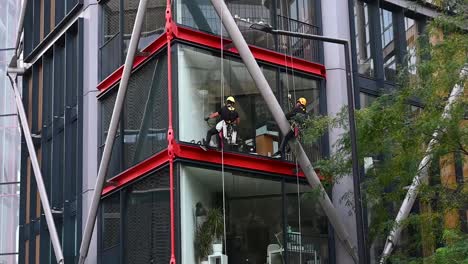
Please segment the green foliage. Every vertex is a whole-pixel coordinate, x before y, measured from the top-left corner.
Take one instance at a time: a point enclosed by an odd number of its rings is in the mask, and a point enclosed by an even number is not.
[[[411,213],[407,220],[400,224],[404,227],[403,243],[390,258],[391,263],[449,263],[468,263],[468,242],[467,237],[446,228],[444,224],[444,216],[451,210],[459,210],[468,204],[468,186],[460,184],[454,187],[441,180],[440,167],[453,166],[456,159],[442,159],[453,154],[461,160],[468,158],[468,124],[461,125],[466,116],[467,96],[462,96],[453,106],[448,119],[442,117],[448,96],[455,85],[459,84],[468,89],[468,79],[459,74],[468,61],[468,22],[468,0],[458,0],[450,15],[444,15],[430,22],[424,35],[420,36],[417,54],[421,60],[415,65],[398,68],[399,74],[396,89],[382,91],[382,95],[368,107],[355,111],[359,159],[362,166],[364,158],[372,158],[372,165],[365,168],[366,172],[362,183],[363,203],[367,208],[370,216],[368,241],[375,244],[377,257],[381,252],[382,244],[394,223],[394,219],[413,177],[420,172],[418,166],[425,155],[431,153],[433,162],[428,165],[429,177],[419,191],[418,200],[415,205],[420,209]],[[334,152],[331,156],[319,161],[314,165],[321,170],[321,174],[336,182],[351,172],[350,149],[350,141],[348,131],[348,115],[345,108],[336,117],[315,117],[306,123],[304,139],[311,142],[315,141],[330,129],[340,129],[344,132],[334,146]],[[428,153],[426,152],[427,145],[437,130],[438,134],[436,146]],[[426,259],[421,258],[421,248],[434,248],[434,255]],[[436,44],[429,44],[429,40],[439,38],[442,31],[444,39]],[[416,100],[421,103],[419,107],[409,105]]]
[[[198,255],[201,259],[205,259],[211,252],[213,243],[221,242],[224,232],[224,221],[223,217],[222,210],[218,208],[214,208],[209,210],[208,210],[205,222],[198,227],[195,239],[195,246]]]

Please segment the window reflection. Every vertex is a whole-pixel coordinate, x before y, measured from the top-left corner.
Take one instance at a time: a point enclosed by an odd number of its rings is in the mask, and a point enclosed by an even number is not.
[[[226,235],[226,244],[223,252],[227,255],[229,263],[235,264],[254,263],[270,263],[274,264],[291,263],[328,263],[328,240],[327,221],[318,205],[308,198],[309,187],[303,183],[287,183],[283,185],[280,178],[261,177],[252,173],[244,173],[233,171],[225,171],[224,176]],[[220,171],[193,167],[183,166],[181,170],[181,209],[182,261],[187,264],[197,263],[207,257],[199,254],[199,248],[194,241],[199,234],[196,227],[203,225],[206,220],[206,214],[202,211],[208,211],[214,208],[223,208],[223,185]],[[205,210],[197,210],[197,204],[202,206]],[[286,216],[287,224],[285,224],[283,216]]]
[[[368,7],[366,3],[360,1],[356,1],[354,8],[355,26],[356,50],[358,69],[359,73],[365,75],[370,76],[374,76],[374,69],[373,60],[371,52],[370,30],[369,19],[369,12]]]
[[[328,220],[318,204],[314,202],[314,194],[310,193],[310,187],[306,185],[299,185],[295,182],[285,183],[285,188],[286,206],[285,211],[287,222],[286,232],[288,234],[282,238],[287,240],[285,244],[287,251],[287,257],[288,263],[328,263],[328,234],[327,230]]]
[[[272,116],[250,75],[242,62],[233,58],[225,57],[222,62],[224,71],[221,77],[221,59],[215,53],[197,48],[182,45],[178,45],[178,83],[179,95],[178,99],[179,125],[178,133],[180,141],[195,143],[201,142],[212,125],[204,121],[205,117],[221,108],[227,96],[232,95],[236,101],[235,107],[240,116],[240,124],[238,128],[239,148],[233,149],[242,152],[266,156],[270,156],[278,150],[278,144],[280,140],[280,134]],[[285,112],[291,110],[287,105],[293,106],[297,98],[306,97],[308,101],[307,109],[310,114],[318,114],[320,105],[318,81],[301,74],[281,72],[279,76],[283,98],[279,98]],[[261,66],[262,70],[274,93],[277,94],[276,84],[278,79],[278,71],[273,67]],[[316,160],[320,155],[320,144],[303,145],[312,160]],[[287,97],[289,92],[291,96],[291,103]],[[223,87],[220,83],[223,76]]]
[[[206,132],[211,126],[202,120],[211,113],[219,110],[224,102],[225,98],[229,95],[233,96],[237,102],[235,106],[240,118],[240,124],[238,128],[238,137],[241,142],[239,151],[257,153],[251,151],[251,147],[261,150],[261,155],[270,155],[277,151],[278,138],[279,134],[272,117],[265,103],[243,63],[232,58],[223,59],[223,74],[224,84],[222,89],[221,80],[221,60],[211,52],[187,46],[180,45],[178,51],[179,97],[179,137],[181,141],[196,143],[206,137]],[[276,72],[271,67],[261,67],[274,92],[276,91]]]
[[[395,81],[396,77],[396,69],[395,50],[394,31],[393,20],[393,16],[392,12],[384,9],[380,9],[381,33],[383,53],[384,63],[384,80]]]
[[[406,38],[407,48],[406,46],[407,54],[407,59],[408,71],[411,75],[415,75],[417,72],[416,66],[417,60],[416,50],[417,44],[418,32],[417,23],[413,19],[406,17],[405,18],[405,26]]]

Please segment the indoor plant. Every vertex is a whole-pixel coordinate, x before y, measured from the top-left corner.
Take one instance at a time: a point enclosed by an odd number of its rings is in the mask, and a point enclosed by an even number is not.
[[[222,240],[224,232],[224,224],[223,215],[221,209],[217,208],[212,209],[208,210],[206,220],[197,230],[196,238],[195,243],[197,250],[198,257],[203,260],[205,260],[211,252],[222,254]]]

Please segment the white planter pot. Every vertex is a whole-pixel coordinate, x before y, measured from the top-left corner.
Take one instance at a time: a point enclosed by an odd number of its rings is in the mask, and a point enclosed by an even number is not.
[[[210,263],[206,260],[204,260],[200,262],[202,263],[200,264],[208,264]]]
[[[222,253],[223,244],[219,243],[220,244],[212,244],[213,254],[214,255],[221,255]]]

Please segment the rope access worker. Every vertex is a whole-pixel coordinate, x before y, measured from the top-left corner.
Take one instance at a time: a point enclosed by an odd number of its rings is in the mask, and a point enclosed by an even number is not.
[[[207,131],[206,139],[204,142],[205,147],[208,147],[212,136],[218,133],[223,129],[226,129],[226,125],[232,125],[234,129],[232,137],[232,141],[236,143],[237,130],[237,126],[240,122],[239,114],[235,109],[235,100],[233,96],[226,97],[225,105],[219,111],[211,113],[208,117],[205,118],[205,121],[212,118],[220,117],[220,121],[212,128]]]
[[[280,145],[279,149],[273,156],[281,155],[283,159],[285,155],[286,144],[287,146],[288,141],[294,137],[298,137],[299,133],[299,129],[305,121],[307,117],[307,111],[306,107],[307,101],[303,96],[296,101],[296,104],[292,110],[286,114],[286,118],[290,121],[291,125],[291,129],[283,138]]]

